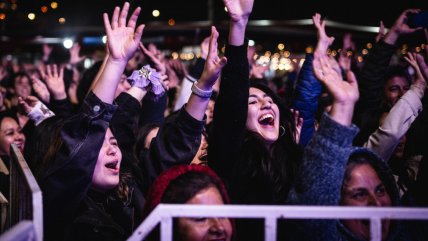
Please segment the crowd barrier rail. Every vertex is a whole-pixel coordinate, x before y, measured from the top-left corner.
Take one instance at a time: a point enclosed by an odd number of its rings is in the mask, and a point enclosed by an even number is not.
[[[172,226],[172,219],[178,217],[220,217],[253,219],[256,218],[265,220],[265,241],[272,241],[276,240],[277,234],[277,219],[366,219],[370,220],[371,241],[381,241],[381,219],[414,220],[428,220],[428,208],[410,208],[388,207],[354,207],[332,206],[288,206],[284,205],[278,206],[248,205],[194,205],[172,204],[159,204],[142,223],[127,240],[130,241],[137,241],[144,240],[157,224],[160,224],[160,236],[162,241],[173,241]]]

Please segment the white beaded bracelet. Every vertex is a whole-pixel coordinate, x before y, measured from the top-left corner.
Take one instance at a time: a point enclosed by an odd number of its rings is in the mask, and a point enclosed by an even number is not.
[[[196,86],[197,82],[198,81],[194,82],[191,88],[192,93],[193,93],[201,98],[203,98],[207,99],[211,97],[213,91],[212,89],[208,91],[200,89],[200,88]]]

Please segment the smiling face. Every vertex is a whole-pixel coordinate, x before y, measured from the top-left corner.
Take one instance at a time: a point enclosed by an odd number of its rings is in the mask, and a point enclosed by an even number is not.
[[[391,199],[384,185],[376,172],[372,166],[368,164],[359,164],[352,168],[349,178],[344,182],[341,197],[341,205],[348,206],[376,206],[380,207],[391,206]],[[370,238],[370,222],[367,220],[342,220],[342,223],[354,234],[359,237],[369,240]],[[382,239],[385,240],[389,232],[390,222],[389,220],[382,220]]]
[[[10,146],[12,143],[16,145],[19,149],[22,153],[23,152],[25,140],[25,137],[20,127],[16,121],[13,118],[9,117],[4,117],[1,122],[0,127],[0,154],[9,156],[10,154]]]
[[[95,190],[100,192],[104,192],[112,189],[119,184],[119,176],[120,166],[122,155],[120,150],[116,139],[113,135],[110,129],[107,130],[103,144],[99,152],[98,159],[94,171],[92,179],[92,183],[91,187]]]
[[[232,234],[232,226],[230,220],[226,218],[200,218],[178,218],[179,241],[230,241]],[[224,204],[222,197],[218,189],[214,186],[210,186],[202,190],[185,203],[186,204],[220,205]]]
[[[404,77],[400,76],[395,76],[389,79],[388,79],[386,83],[384,88],[384,92],[387,104],[391,105],[392,106],[398,101],[401,96],[405,94],[410,87],[409,83],[407,81]]]
[[[246,124],[246,128],[249,130],[259,134],[264,140],[267,145],[274,143],[278,139],[279,133],[279,109],[277,105],[273,101],[271,97],[261,90],[256,88],[251,87],[249,91],[248,107],[248,111]]]

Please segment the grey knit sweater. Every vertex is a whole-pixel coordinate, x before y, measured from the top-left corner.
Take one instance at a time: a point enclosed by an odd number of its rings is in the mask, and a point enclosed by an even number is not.
[[[325,113],[322,118],[320,127],[307,146],[304,152],[302,165],[299,170],[295,184],[289,195],[288,199],[291,204],[310,205],[339,206],[342,184],[347,163],[350,156],[355,153],[365,153],[371,159],[380,178],[384,184],[390,196],[394,206],[399,205],[399,198],[395,183],[392,174],[387,166],[376,154],[365,148],[352,147],[352,141],[358,131],[357,126],[346,127],[337,123]],[[360,240],[350,233],[348,229],[341,224],[339,220],[306,220],[308,221],[292,222],[287,229],[292,232],[285,236],[292,237],[291,240],[321,240],[325,241],[354,240]],[[409,240],[424,240],[413,237],[409,238],[407,230],[402,225],[394,221],[388,236],[388,241]]]

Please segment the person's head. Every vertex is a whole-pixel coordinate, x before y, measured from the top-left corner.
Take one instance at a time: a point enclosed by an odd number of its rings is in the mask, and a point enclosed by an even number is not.
[[[118,186],[119,182],[120,165],[122,160],[122,154],[119,148],[118,143],[116,139],[109,128],[106,132],[103,143],[99,152],[97,161],[92,178],[91,188],[99,192],[105,192],[110,190]]]
[[[0,155],[5,155],[9,156],[10,154],[10,144],[14,144],[18,147],[21,152],[23,152],[25,143],[25,137],[20,126],[19,125],[16,119],[11,116],[6,115],[2,115],[1,117],[0,115]]]
[[[161,174],[154,182],[149,193],[144,210],[146,217],[159,203],[180,204],[190,204],[221,205],[230,202],[225,188],[218,176],[209,167],[198,165],[180,165],[171,168]],[[189,241],[216,240],[218,239],[230,241],[233,234],[233,226],[231,221],[227,218],[208,218],[202,217],[200,218],[179,218],[174,220],[174,240]]]
[[[392,107],[405,92],[410,88],[411,82],[411,77],[408,72],[407,69],[401,66],[393,66],[388,69],[386,73],[385,78],[384,92],[385,102],[388,106]]]
[[[13,85],[14,92],[16,96],[20,96],[24,98],[29,96],[31,93],[32,88],[31,85],[30,79],[28,75],[23,73],[19,73],[15,76],[14,80]]]
[[[291,116],[291,112],[285,108],[277,95],[266,85],[254,81],[250,84],[248,104],[248,110],[246,124],[247,130],[257,134],[262,138],[267,146],[269,146],[276,142],[280,136],[287,135],[288,138],[294,138],[294,125]]]
[[[344,206],[356,206],[379,207],[386,207],[396,205],[396,193],[394,189],[394,181],[388,168],[373,154],[367,151],[361,151],[350,156],[345,172],[344,179],[342,185],[340,204]],[[362,220],[350,219],[341,221],[354,235],[367,240],[370,238],[370,224],[369,220]],[[382,239],[385,240],[389,234],[390,226],[390,220],[382,220]]]

